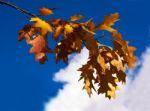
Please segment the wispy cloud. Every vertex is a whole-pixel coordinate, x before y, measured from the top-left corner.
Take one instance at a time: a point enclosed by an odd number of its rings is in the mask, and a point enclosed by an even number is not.
[[[104,95],[96,95],[95,92],[91,98],[90,99],[84,90],[82,90],[83,82],[84,81],[78,82],[80,72],[76,70],[83,64],[85,64],[88,58],[88,51],[84,48],[81,53],[75,56],[70,60],[70,64],[64,69],[62,69],[58,72],[55,75],[55,76],[54,80],[60,82],[66,82],[69,84],[66,84],[62,90],[59,90],[58,94],[55,98],[51,99],[50,100],[49,102],[45,104],[45,111],[150,111],[150,83],[149,85],[150,77],[150,71],[149,67],[150,61],[150,48],[148,48],[146,52],[143,54],[142,59],[141,66],[142,66],[138,73],[136,78],[131,82],[129,77],[126,79],[128,80],[126,85],[121,88],[122,89],[117,92],[117,98],[113,100],[109,100],[104,97]]]

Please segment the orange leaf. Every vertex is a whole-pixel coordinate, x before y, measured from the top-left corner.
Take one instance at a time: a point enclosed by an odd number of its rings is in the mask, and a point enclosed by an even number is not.
[[[43,16],[47,16],[53,14],[53,9],[42,7],[44,8],[39,9],[40,14]]]
[[[114,25],[115,22],[119,20],[119,14],[117,13],[113,13],[115,14],[110,14],[112,15],[108,16],[105,17],[103,22],[97,26],[96,25],[96,30],[106,30],[110,32],[112,32],[116,30],[110,26]]]
[[[70,21],[75,21],[80,20],[84,18],[84,16],[80,15],[75,15],[70,17]]]
[[[64,29],[63,26],[59,25],[58,28],[57,26],[53,34],[54,39],[57,40],[59,36],[60,36]]]
[[[127,47],[128,51],[128,57],[127,55],[128,62],[128,67],[131,68],[135,68],[135,62],[137,61],[137,57],[135,56],[133,55],[135,54],[133,54],[136,49],[135,47],[129,46]]]

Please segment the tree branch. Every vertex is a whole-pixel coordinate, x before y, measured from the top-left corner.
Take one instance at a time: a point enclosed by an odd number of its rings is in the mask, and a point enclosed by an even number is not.
[[[10,7],[22,13],[31,17],[36,17],[38,16],[30,12],[19,7],[8,2],[1,0],[0,0],[0,4],[3,5],[9,6]]]

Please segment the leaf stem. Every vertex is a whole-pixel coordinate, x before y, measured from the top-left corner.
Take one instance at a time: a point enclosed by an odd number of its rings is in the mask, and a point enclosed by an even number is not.
[[[26,15],[30,17],[36,17],[38,16],[30,12],[19,7],[8,2],[1,0],[0,0],[0,4],[3,5],[9,6],[10,7]]]

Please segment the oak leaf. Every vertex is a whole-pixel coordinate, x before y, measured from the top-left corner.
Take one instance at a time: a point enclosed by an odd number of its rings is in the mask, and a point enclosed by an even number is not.
[[[28,43],[33,46],[32,47],[30,50],[30,53],[35,53],[35,60],[40,62],[42,65],[47,59],[46,52],[50,52],[51,51],[48,47],[46,42],[43,36],[39,35],[37,35],[36,38],[35,38]]]
[[[96,27],[97,30],[106,30],[110,32],[117,31],[115,29],[110,26],[114,25],[115,22],[119,20],[119,14],[118,13],[114,13],[114,14],[109,15],[111,16],[107,16],[103,19],[105,20],[97,26]]]
[[[49,32],[52,32],[53,31],[51,25],[49,24],[45,21],[37,17],[34,17],[33,19],[32,17],[30,21],[32,22],[36,22],[32,25],[35,26],[33,27],[40,28],[41,32],[41,35],[45,35]]]
[[[26,25],[23,29],[19,31],[19,35],[18,40],[20,41],[25,39],[27,43],[31,45],[30,53],[35,53],[35,60],[41,62],[39,63],[44,63],[47,59],[47,53],[53,52],[55,55],[56,62],[62,60],[66,63],[68,63],[68,56],[73,53],[80,53],[84,45],[89,51],[89,57],[87,63],[82,66],[82,67],[77,70],[81,72],[80,76],[80,80],[83,79],[84,83],[83,89],[85,89],[90,97],[93,90],[98,94],[102,93],[103,94],[110,99],[116,97],[115,93],[117,89],[118,82],[126,83],[126,77],[125,70],[127,65],[130,69],[135,67],[135,63],[137,59],[133,52],[137,49],[135,47],[129,46],[128,42],[124,40],[121,33],[117,30],[112,27],[115,22],[119,20],[119,13],[114,13],[104,18],[103,22],[97,25],[94,24],[91,19],[85,22],[76,22],[76,21],[84,18],[83,16],[77,15],[70,17],[70,21],[59,19],[52,19],[45,21],[37,17],[31,18],[32,25]],[[112,46],[108,46],[108,44],[102,44],[100,39],[96,37],[99,33],[95,30],[105,30],[110,32],[111,39],[113,44]],[[52,51],[48,46],[48,37],[49,33],[52,33],[52,37],[56,40],[56,45]],[[46,8],[41,9],[41,15],[45,16],[50,14],[54,11]],[[102,36],[105,38],[105,35]]]

